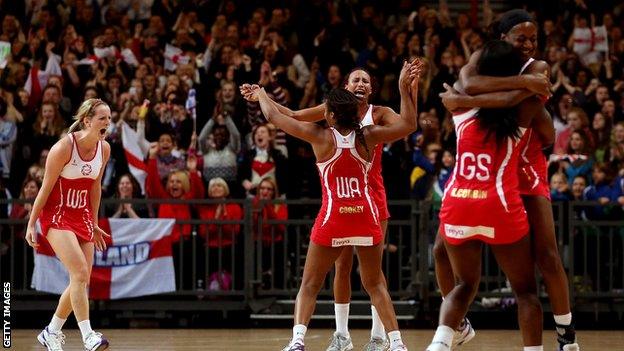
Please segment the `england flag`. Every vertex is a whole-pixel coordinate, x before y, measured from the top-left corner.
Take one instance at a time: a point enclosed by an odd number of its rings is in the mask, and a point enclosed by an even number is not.
[[[126,298],[171,292],[175,290],[175,279],[170,237],[175,221],[174,219],[112,219],[100,219],[99,224],[104,231],[111,234],[111,238],[106,238],[107,244],[107,250],[103,252],[95,251],[89,290],[89,298],[102,300]],[[39,245],[35,254],[35,265],[32,280],[32,287],[36,290],[57,294],[61,294],[68,285],[69,279],[67,271],[55,255],[47,240],[41,234],[37,234]]]

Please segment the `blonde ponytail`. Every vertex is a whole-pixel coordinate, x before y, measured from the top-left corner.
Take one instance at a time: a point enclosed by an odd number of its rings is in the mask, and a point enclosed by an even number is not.
[[[95,108],[100,105],[107,105],[103,100],[96,98],[91,98],[86,100],[82,103],[74,117],[74,121],[68,130],[68,134],[82,128],[84,126],[83,122],[86,117],[92,117],[95,111]]]

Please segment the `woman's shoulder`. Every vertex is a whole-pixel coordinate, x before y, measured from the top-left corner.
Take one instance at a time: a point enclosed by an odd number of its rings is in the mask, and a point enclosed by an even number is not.
[[[53,157],[58,156],[60,155],[65,156],[70,154],[73,148],[73,141],[70,136],[71,135],[67,135],[58,140],[52,147],[50,150],[50,155]]]

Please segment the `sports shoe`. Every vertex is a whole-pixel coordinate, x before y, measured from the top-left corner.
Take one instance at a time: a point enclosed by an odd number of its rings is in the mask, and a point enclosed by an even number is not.
[[[398,346],[390,350],[391,351],[408,351],[407,347],[405,345],[401,345],[399,346]]]
[[[105,350],[109,347],[109,342],[103,337],[101,333],[93,331],[88,334],[84,341],[84,346],[86,351],[100,351]]]
[[[38,340],[41,345],[46,347],[48,351],[63,351],[62,347],[65,343],[65,335],[60,331],[53,333],[48,330],[48,326],[45,329],[41,331],[37,337]]]
[[[337,332],[334,332],[333,336],[330,342],[330,344],[327,348],[326,351],[343,351],[352,350],[353,346],[352,341],[350,337],[346,337],[341,334]]]
[[[427,347],[426,351],[450,351],[451,349],[451,347],[445,343],[441,342],[433,342]]]
[[[577,343],[573,343],[571,344],[562,345],[564,346],[561,349],[561,351],[580,351],[580,347],[579,346]]]
[[[455,347],[463,345],[471,340],[475,337],[476,333],[468,319],[464,317],[462,324],[458,330],[456,330],[453,339],[452,346],[453,350]]]
[[[364,347],[364,351],[385,351],[389,350],[389,348],[390,344],[388,339],[386,338],[372,337],[369,341]]]
[[[556,329],[558,336],[557,340],[559,344],[558,351],[579,351],[580,349],[579,345],[576,342],[576,337],[575,330],[573,325],[556,325]]]
[[[290,344],[286,346],[281,350],[283,351],[305,351],[305,347],[304,344],[297,342],[293,343],[295,344]]]

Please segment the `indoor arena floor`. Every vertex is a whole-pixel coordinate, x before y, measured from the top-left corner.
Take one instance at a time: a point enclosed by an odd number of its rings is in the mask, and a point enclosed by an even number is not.
[[[224,350],[279,351],[289,340],[292,332],[288,329],[164,329],[105,329],[101,330],[111,343],[110,351],[142,350],[157,351]],[[458,351],[481,351],[522,350],[519,331],[495,330],[477,330],[477,335],[470,343],[461,347]],[[577,331],[582,351],[600,351],[623,350],[624,340],[624,331]],[[44,350],[36,340],[37,330],[12,330],[12,350]],[[410,350],[423,351],[433,335],[434,330],[424,330],[404,329],[401,335]],[[324,351],[333,330],[323,329],[310,329],[306,336],[306,351]],[[65,330],[67,338],[64,351],[83,350],[78,330]],[[361,350],[369,335],[369,330],[358,329],[350,331],[354,342],[354,350]],[[554,331],[544,331],[545,351],[556,351]]]

